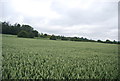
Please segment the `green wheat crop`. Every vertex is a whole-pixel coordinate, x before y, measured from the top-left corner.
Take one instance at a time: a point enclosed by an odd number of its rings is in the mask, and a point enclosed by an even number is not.
[[[3,35],[2,42],[2,54],[3,58],[2,63],[2,70],[3,70],[2,74],[2,78],[5,79],[117,79],[118,77],[118,45],[112,44],[97,43],[89,42],[83,42],[63,41],[59,41],[40,39],[19,38],[15,37],[17,36],[7,35]]]

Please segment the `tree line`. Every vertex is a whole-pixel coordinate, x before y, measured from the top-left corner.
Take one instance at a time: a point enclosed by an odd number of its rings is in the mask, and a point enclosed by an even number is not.
[[[2,22],[2,34],[6,34],[17,35],[18,37],[31,38],[38,37],[38,31],[33,29],[31,26],[27,25],[23,25],[17,24],[17,23],[13,25],[9,24],[9,22]]]
[[[114,41],[116,40],[112,41],[108,40],[108,39],[104,41],[100,40],[95,41],[97,40],[88,39],[83,37],[71,37],[57,36],[53,35],[49,38],[52,40],[58,40],[71,41],[76,41],[80,42],[78,41],[87,42],[94,42],[105,43],[116,44],[120,44],[120,41]]]
[[[105,43],[116,44],[120,44],[120,41],[114,41],[116,40],[112,41],[111,41],[107,39],[106,41],[99,40],[95,41],[97,40],[88,39],[83,37],[68,37],[57,35],[59,36],[54,35],[50,35],[45,33],[46,34],[40,33],[36,30],[34,30],[34,28],[28,25],[21,25],[17,23],[13,25],[9,24],[9,22],[1,22],[2,24],[2,34],[6,34],[17,35],[18,37],[29,38],[39,37],[43,38],[47,38],[51,40],[57,40],[72,41],[76,41],[80,42],[78,41],[89,42],[96,42]]]

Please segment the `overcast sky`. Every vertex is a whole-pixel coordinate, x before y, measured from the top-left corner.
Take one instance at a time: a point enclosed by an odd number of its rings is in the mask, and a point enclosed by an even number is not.
[[[0,21],[8,21],[12,24],[17,23],[23,24],[27,24],[31,26],[35,29],[41,32],[49,34],[62,35],[67,36],[71,36],[86,37],[90,39],[95,39],[95,40],[99,39],[104,40],[108,39],[113,40],[117,40],[118,38],[118,0],[0,0],[0,8],[2,8],[0,15]]]

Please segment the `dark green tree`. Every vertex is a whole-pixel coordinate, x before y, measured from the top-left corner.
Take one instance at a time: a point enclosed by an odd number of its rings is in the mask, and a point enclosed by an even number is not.
[[[21,25],[16,23],[17,24],[14,24],[13,28],[12,26],[13,34],[16,35],[21,31]]]
[[[44,34],[42,33],[40,33],[39,36],[40,37],[44,38]]]
[[[38,38],[38,31],[37,30],[33,30],[32,32],[36,38],[37,36]]]
[[[47,35],[48,34],[44,34],[45,38]]]
[[[28,32],[32,32],[33,30],[33,28],[31,26],[27,25],[22,25],[21,30],[27,31]]]
[[[102,42],[104,41],[98,40],[96,41],[98,42]]]
[[[118,44],[118,42],[114,40],[113,42],[114,44]]]
[[[34,33],[30,32],[28,32],[28,38],[34,38],[35,37]]]
[[[53,34],[50,38],[50,40],[56,40],[56,38]]]
[[[66,37],[61,37],[61,40],[70,40]]]
[[[18,34],[17,36],[19,37],[28,38],[29,37],[29,33],[23,30],[21,30]]]
[[[105,42],[106,43],[111,43],[113,42],[107,39]]]

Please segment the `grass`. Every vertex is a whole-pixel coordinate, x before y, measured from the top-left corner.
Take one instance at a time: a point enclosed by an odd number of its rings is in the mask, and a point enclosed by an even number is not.
[[[63,41],[47,40],[39,39],[19,38],[15,37],[17,36],[7,35],[3,35],[2,41],[2,45],[3,65],[3,71],[2,73],[3,77],[1,78],[6,79],[117,79],[118,77],[118,45],[112,44],[95,43],[91,42],[83,42]]]

